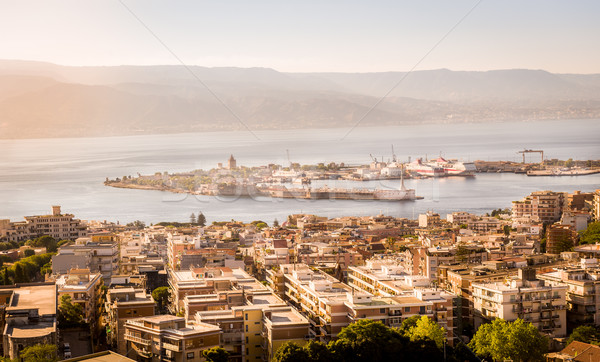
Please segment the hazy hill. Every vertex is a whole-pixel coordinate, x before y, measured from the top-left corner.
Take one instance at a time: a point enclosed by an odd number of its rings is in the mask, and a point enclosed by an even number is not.
[[[484,72],[457,72],[446,70],[419,71],[409,74],[399,72],[350,74],[342,73],[283,73],[264,68],[220,68],[190,67],[194,76],[183,66],[69,67],[37,62],[0,60],[0,138],[95,136],[129,134],[244,129],[243,125],[229,111],[235,112],[250,129],[269,129],[323,127],[351,127],[361,119],[361,126],[402,124],[412,122],[469,122],[495,120],[578,118],[600,118],[600,75],[553,74],[537,70],[504,70]],[[370,109],[389,91],[388,97],[375,108]]]

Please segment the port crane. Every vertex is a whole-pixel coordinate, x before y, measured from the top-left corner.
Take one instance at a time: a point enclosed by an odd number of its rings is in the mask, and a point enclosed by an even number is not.
[[[525,161],[525,154],[528,153],[540,153],[541,155],[541,162],[539,163],[543,164],[544,160],[544,151],[542,150],[538,150],[524,149],[523,151],[519,151],[516,153],[521,153],[523,158],[522,162],[524,165]]]

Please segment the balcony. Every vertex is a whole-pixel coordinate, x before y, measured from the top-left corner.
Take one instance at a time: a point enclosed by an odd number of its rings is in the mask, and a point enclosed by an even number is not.
[[[180,352],[181,350],[181,346],[178,344],[173,344],[165,342],[162,343],[162,348],[168,350],[175,352]]]
[[[128,340],[132,342],[148,346],[151,344],[151,340],[139,337],[129,334],[124,334],[125,340]]]

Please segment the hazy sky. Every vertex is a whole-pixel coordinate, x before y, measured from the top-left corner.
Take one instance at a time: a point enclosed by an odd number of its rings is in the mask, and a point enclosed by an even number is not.
[[[282,71],[306,72],[321,71],[365,72],[409,70],[476,4],[478,0],[392,1],[178,1],[122,0],[186,64],[208,66],[270,67]],[[570,73],[600,73],[600,1],[510,0],[484,0],[416,69],[482,70],[516,68],[543,69],[553,72]],[[72,65],[177,64],[177,60],[116,0],[87,1],[29,0],[0,1],[0,58],[36,60]]]

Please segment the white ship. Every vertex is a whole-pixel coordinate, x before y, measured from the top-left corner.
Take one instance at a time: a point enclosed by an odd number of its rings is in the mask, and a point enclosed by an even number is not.
[[[416,174],[421,176],[434,177],[442,177],[446,175],[444,169],[436,165],[428,164],[423,163],[421,158],[419,158],[414,161],[407,164],[406,169],[412,174]]]
[[[449,161],[440,156],[440,157],[435,160],[426,164],[435,167],[442,168],[446,176],[474,176],[476,171],[475,163],[469,162],[460,162],[453,160]]]

